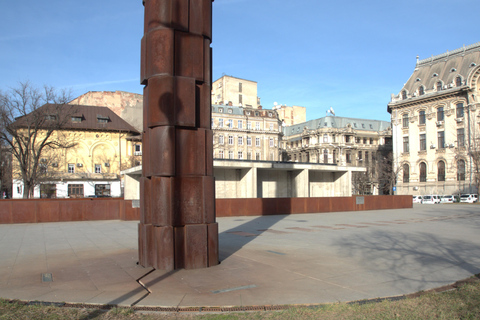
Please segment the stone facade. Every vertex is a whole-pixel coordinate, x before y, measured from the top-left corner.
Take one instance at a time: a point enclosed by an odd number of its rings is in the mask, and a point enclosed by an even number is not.
[[[221,78],[213,82],[211,94],[212,94],[212,104],[217,105],[242,106],[246,108],[255,108],[253,109],[261,108],[260,104],[260,100],[257,95],[257,82],[238,78],[230,76],[222,76]]]
[[[417,61],[414,71],[398,95],[392,95],[388,108],[392,120],[393,134],[394,167],[399,173],[397,188],[397,194],[411,194],[415,195],[436,194],[442,195],[477,192],[474,183],[474,163],[471,154],[478,150],[478,129],[480,117],[477,94],[480,71],[480,43],[479,43],[425,59]]]
[[[229,106],[217,105],[212,106],[212,126],[214,134],[214,158],[221,159],[253,160],[270,161],[277,161],[281,160],[279,147],[282,137],[281,124],[276,111]]]
[[[274,110],[276,110],[279,116],[279,118],[284,126],[289,126],[301,123],[306,122],[306,108],[304,107],[298,106],[294,106],[290,107],[285,105],[279,105],[274,107]]]
[[[380,156],[384,157],[390,152],[392,147],[391,143],[392,135],[390,122],[384,121],[328,116],[283,128],[284,138],[282,144],[286,160],[294,162],[307,163],[319,163],[327,165],[335,165],[351,167],[363,167],[374,168],[376,162]],[[368,193],[378,194],[380,192],[372,186]],[[374,179],[375,171],[373,170],[370,179]]]
[[[138,131],[142,131],[143,127],[143,119],[142,115],[143,111],[143,96],[144,95],[121,91],[91,91],[80,96],[71,101],[70,104],[87,105],[91,106],[106,107],[110,108],[115,113],[131,125]]]

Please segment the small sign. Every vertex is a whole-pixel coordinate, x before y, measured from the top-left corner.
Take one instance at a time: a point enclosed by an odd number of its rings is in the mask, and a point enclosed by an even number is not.
[[[396,190],[396,186],[394,186],[393,189],[394,193]]]
[[[42,282],[53,282],[53,277],[51,273],[43,273],[42,276]]]
[[[359,205],[363,205],[364,203],[364,198],[363,196],[361,197],[356,197],[356,204]]]

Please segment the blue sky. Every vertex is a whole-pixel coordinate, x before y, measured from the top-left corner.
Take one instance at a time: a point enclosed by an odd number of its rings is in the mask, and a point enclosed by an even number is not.
[[[289,105],[299,105],[307,108],[307,120],[322,117],[329,108],[333,107],[337,116],[390,120],[386,107],[392,93],[398,93],[413,71],[417,54],[422,59],[480,41],[478,22],[480,0],[402,0],[331,1],[309,0],[215,0],[214,4],[213,31],[213,76],[215,80],[225,74],[258,82],[258,94],[264,108],[271,108],[274,102]],[[72,88],[75,96],[91,91],[110,91],[119,90],[142,93],[143,87],[139,84],[140,40],[143,35],[143,7],[140,0],[86,0],[10,1],[2,0],[0,4],[0,90],[6,90],[21,81],[29,80],[36,85],[48,84],[60,88]]]

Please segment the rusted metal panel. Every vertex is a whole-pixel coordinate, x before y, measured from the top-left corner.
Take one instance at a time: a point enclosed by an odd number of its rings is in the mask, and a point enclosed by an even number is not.
[[[204,129],[211,130],[211,86],[204,84],[197,84],[196,93],[196,100],[197,108],[199,111],[199,127]]]
[[[219,253],[218,232],[218,223],[212,223],[207,225],[208,247],[208,265],[209,267],[214,266],[219,264]]]
[[[208,244],[207,231],[207,224],[199,224],[197,225],[191,224],[185,226],[184,230],[185,252],[185,269],[193,269],[204,268],[208,267],[208,252],[207,248]]]
[[[175,269],[181,269],[185,267],[185,227],[183,226],[181,227],[174,227],[174,237],[175,245],[174,249],[175,253]]]
[[[60,209],[59,207],[60,205],[58,201],[39,201],[37,204],[37,217],[36,221],[39,222],[56,222],[60,221]]]
[[[4,201],[0,201],[0,224],[8,224],[13,223],[12,214],[12,201],[6,200],[2,200]]]
[[[79,200],[61,201],[60,199],[60,221],[84,221],[85,219],[84,215],[85,209],[84,203],[85,204],[87,200]]]
[[[152,199],[151,190],[151,178],[141,177],[140,180],[140,195],[141,211],[141,215],[140,222],[143,224],[151,224],[152,222],[151,197]]]
[[[148,145],[144,146],[150,149],[148,153],[150,157],[149,161],[150,173],[146,172],[148,176],[175,176],[175,126],[161,126],[159,127],[149,128],[146,134],[148,137]]]
[[[15,202],[14,207],[14,216],[13,214],[14,223],[34,223],[37,221],[36,218],[36,201],[23,201],[19,202]]]
[[[196,117],[197,113],[196,106],[195,83],[195,79],[191,78],[177,76],[175,79],[174,94],[175,120],[175,125],[185,127],[189,127],[196,128]]]
[[[150,31],[145,35],[146,39],[146,47],[144,56],[146,60],[145,73],[145,78],[149,79],[156,75],[167,75],[174,76],[174,32],[172,29],[164,28],[157,28]]]
[[[152,250],[155,255],[154,268],[163,270],[170,271],[174,269],[174,240],[173,227],[169,226],[162,227],[153,227],[155,248]]]
[[[196,175],[201,176],[206,175],[206,130],[204,129],[191,130],[187,129],[176,129],[176,151],[175,155],[176,165],[176,173],[180,176],[185,176]]]
[[[152,176],[152,186],[150,198],[151,203],[152,219],[152,224],[156,226],[171,226],[173,222],[173,214],[174,216],[172,200],[174,197],[173,190],[173,178],[169,177],[164,177]]]
[[[203,82],[204,80],[204,38],[201,36],[179,31],[175,31],[175,73],[177,76],[190,77],[198,81]]]
[[[145,0],[145,16],[144,21],[145,23],[144,27],[146,32],[152,29],[162,26],[186,31],[188,30],[189,6],[189,0],[172,0],[168,1],[162,0]]]

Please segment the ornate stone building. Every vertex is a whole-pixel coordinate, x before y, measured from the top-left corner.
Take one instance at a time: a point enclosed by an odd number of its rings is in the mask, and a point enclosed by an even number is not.
[[[369,176],[369,190],[363,192],[375,194],[380,193],[377,189],[378,183],[373,183],[375,179],[375,165],[380,156],[385,157],[391,149],[391,139],[392,135],[390,122],[382,121],[350,118],[331,116],[321,118],[283,128],[284,136],[282,149],[283,148],[286,160],[295,162],[308,163],[318,163],[351,167],[362,167],[373,168],[366,172]]]
[[[480,43],[471,45],[425,59],[417,61],[413,73],[397,95],[392,95],[388,108],[393,126],[393,140],[394,166],[399,175],[397,183],[397,194],[434,194],[449,194],[477,192],[474,183],[474,161],[470,155],[478,150],[478,126],[480,118],[477,95],[480,72]]]
[[[212,127],[214,134],[214,158],[221,159],[253,160],[276,161],[280,160],[279,144],[282,138],[281,124],[276,111],[220,105],[214,105],[212,108]]]

